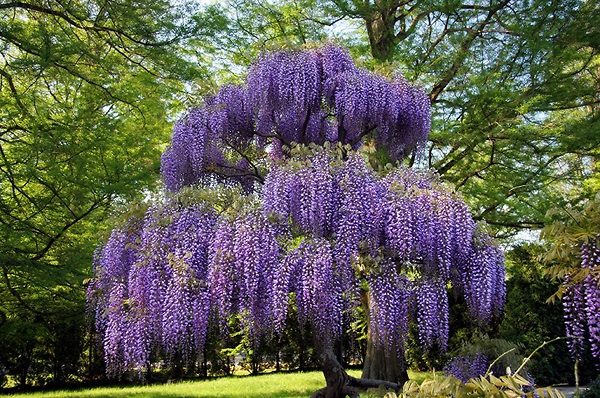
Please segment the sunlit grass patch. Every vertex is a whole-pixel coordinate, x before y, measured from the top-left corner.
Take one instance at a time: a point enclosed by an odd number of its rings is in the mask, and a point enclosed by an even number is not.
[[[67,391],[40,392],[14,395],[13,397],[70,398],[68,397],[95,398],[105,398],[114,397],[118,398],[135,397],[165,398],[176,397],[191,397],[214,398],[224,397],[239,398],[257,398],[261,397],[292,398],[308,397],[311,393],[325,385],[325,381],[322,373],[317,371],[311,372],[287,373],[275,373],[256,376],[240,376],[226,377],[212,380],[138,386],[96,388]],[[410,371],[408,375],[419,383],[431,373]],[[360,377],[360,370],[348,370],[349,375]]]

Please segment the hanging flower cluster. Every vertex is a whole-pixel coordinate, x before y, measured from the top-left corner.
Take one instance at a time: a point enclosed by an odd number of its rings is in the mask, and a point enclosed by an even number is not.
[[[268,145],[273,156],[280,156],[281,144],[339,142],[357,148],[362,145],[364,136],[371,135],[380,146],[387,148],[392,159],[398,159],[414,148],[424,144],[430,129],[430,105],[428,97],[419,89],[411,86],[401,77],[392,82],[355,66],[348,54],[339,47],[329,46],[308,51],[266,53],[253,65],[243,86],[225,86],[217,94],[206,99],[201,107],[190,110],[175,126],[170,147],[162,154],[161,171],[167,190],[176,191],[182,187],[212,180],[221,181],[237,181],[247,185],[260,178],[257,164],[251,163],[247,154],[250,148],[264,149]]]
[[[273,318],[272,311],[272,303],[274,275],[278,266],[280,248],[276,238],[275,230],[265,217],[260,214],[251,213],[240,217],[230,222],[222,219],[216,231],[216,237],[211,248],[213,255],[210,266],[211,295],[219,305],[217,308],[222,321],[226,322],[227,318],[234,313],[244,313],[244,321],[255,339],[259,338],[271,329],[270,324]]]
[[[95,309],[96,328],[102,337],[108,375],[116,376],[128,369],[135,368],[141,371],[149,362],[154,348],[161,348],[169,355],[177,355],[188,361],[193,352],[198,352],[204,345],[209,314],[209,291],[206,283],[209,247],[216,220],[216,213],[199,206],[182,208],[173,202],[160,206],[151,207],[140,222],[131,221],[126,229],[115,229],[102,249],[95,258],[95,277],[88,289],[88,301]]]
[[[484,355],[480,353],[474,355],[458,356],[454,357],[448,362],[444,368],[444,372],[455,377],[465,384],[471,379],[474,379],[479,377],[485,375],[490,364],[489,359]]]
[[[397,352],[389,353],[397,356],[402,355],[403,344],[408,332],[410,300],[412,284],[406,276],[400,274],[393,262],[384,262],[381,266],[381,272],[373,272],[367,278],[369,289],[368,295],[369,307],[369,327],[376,343],[382,347],[395,348]]]
[[[474,318],[486,322],[502,311],[504,302],[506,297],[505,279],[504,256],[501,250],[497,247],[492,245],[488,242],[478,242],[474,248],[472,254],[468,260],[466,268],[462,269],[462,285],[466,301],[471,314]]]
[[[591,347],[592,355],[596,358],[600,358],[600,283],[597,272],[600,266],[600,249],[596,240],[581,245],[580,250],[582,268],[592,271],[582,282],[571,284],[569,280],[564,281],[567,286],[563,296],[563,306],[565,314],[566,333],[569,338],[568,345],[574,358],[581,358],[584,352],[584,344],[587,338]]]
[[[104,346],[109,372],[117,374],[128,368],[145,366],[156,349],[187,359],[202,351],[210,318],[218,320],[223,333],[227,333],[228,318],[237,314],[255,343],[281,333],[285,329],[290,293],[295,294],[299,322],[310,326],[323,342],[332,342],[342,334],[344,309],[359,304],[360,280],[364,279],[368,285],[369,326],[375,342],[388,350],[401,350],[408,330],[409,318],[417,321],[419,341],[423,347],[446,349],[448,336],[448,287],[453,284],[462,292],[473,317],[486,323],[501,309],[504,302],[504,274],[502,253],[484,235],[476,233],[474,223],[464,203],[429,174],[400,168],[381,177],[358,152],[343,153],[321,148],[305,152],[274,163],[260,194],[253,199],[258,205],[250,206],[233,217],[227,215],[217,216],[208,205],[180,206],[175,199],[163,205],[150,208],[135,228],[115,230],[97,258],[95,280],[90,292],[96,308],[98,330],[104,335]]]

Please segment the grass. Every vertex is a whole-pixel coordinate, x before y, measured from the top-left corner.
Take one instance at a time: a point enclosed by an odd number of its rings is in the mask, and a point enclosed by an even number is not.
[[[213,380],[175,383],[144,386],[111,387],[107,388],[94,388],[82,390],[41,392],[11,395],[11,397],[70,398],[105,398],[114,397],[118,398],[135,397],[165,398],[176,397],[188,397],[217,398],[221,397],[244,398],[272,397],[279,398],[304,398],[325,385],[323,374],[317,371],[311,372],[279,374],[269,374],[256,376],[226,377]],[[410,377],[420,382],[426,377],[427,373],[421,372],[409,372]],[[360,370],[349,370],[348,373],[356,377],[360,376]]]

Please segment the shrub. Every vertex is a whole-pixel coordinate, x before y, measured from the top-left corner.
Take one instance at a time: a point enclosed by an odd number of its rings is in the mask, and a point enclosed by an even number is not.
[[[507,367],[513,370],[518,368],[523,361],[523,357],[520,353],[519,347],[515,344],[509,341],[503,339],[493,338],[483,335],[476,335],[469,342],[465,342],[460,348],[455,351],[456,355],[462,357],[474,357],[478,355],[483,355],[488,358],[497,358],[491,370],[492,374],[496,376],[505,375]]]
[[[520,375],[496,377],[492,375],[488,375],[470,379],[465,383],[452,376],[435,376],[435,374],[433,379],[427,380],[420,384],[412,380],[404,384],[402,391],[398,393],[388,392],[383,395],[384,398],[442,398],[459,397],[480,398],[506,398],[513,397],[517,398],[552,397],[563,397],[558,391],[548,387],[534,389],[530,382]]]

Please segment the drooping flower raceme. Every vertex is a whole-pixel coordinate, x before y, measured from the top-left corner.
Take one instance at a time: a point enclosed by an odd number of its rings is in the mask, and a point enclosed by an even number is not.
[[[301,323],[309,322],[323,341],[333,341],[342,334],[342,310],[339,280],[336,276],[333,262],[332,250],[328,241],[322,238],[303,243],[297,250],[300,258],[298,265],[295,290],[297,295],[298,315]]]
[[[563,304],[565,319],[566,333],[571,354],[575,358],[581,359],[584,352],[584,343],[587,337],[590,343],[592,354],[596,359],[600,359],[600,282],[598,278],[598,272],[600,265],[600,249],[597,242],[593,240],[580,246],[581,266],[590,272],[581,283],[572,283],[568,278],[564,281],[566,289],[563,295]]]
[[[472,316],[484,322],[488,321],[502,310],[505,299],[506,293],[504,281],[505,279],[504,258],[500,249],[488,243],[474,246],[472,255],[469,259],[466,268],[462,270],[463,286],[465,298]]]
[[[436,279],[422,279],[415,287],[415,295],[417,318],[418,333],[419,341],[423,347],[429,348],[435,345],[442,350],[447,350],[448,334],[449,330],[448,325],[449,308],[448,303],[448,297],[444,280]]]
[[[474,355],[458,356],[451,359],[444,368],[444,372],[455,377],[465,384],[469,379],[477,378],[485,374],[489,366],[490,362],[486,356],[480,353]]]
[[[368,295],[369,305],[369,329],[378,345],[382,347],[394,347],[396,351],[389,354],[403,355],[403,344],[408,332],[408,324],[410,307],[411,281],[405,276],[399,274],[392,262],[384,262],[381,266],[381,271],[373,273],[367,277],[369,289]]]
[[[140,371],[149,364],[151,352],[156,349],[162,349],[168,355],[178,355],[186,359],[203,348],[208,320],[208,288],[206,281],[209,245],[216,220],[215,213],[202,207],[193,207],[182,208],[174,203],[150,207],[142,220],[129,223],[137,225],[137,229],[128,228],[127,234],[123,229],[115,230],[97,257],[96,276],[90,287],[90,295],[96,310],[96,327],[103,337],[107,371],[111,375],[119,375],[127,369],[135,368]]]
[[[600,359],[600,281],[597,272],[600,266],[600,248],[596,242],[592,242],[587,244],[582,245],[581,251],[582,261],[582,267],[589,269],[594,272],[587,276],[584,282],[585,298],[585,313],[587,317],[587,324],[592,353],[596,358]]]

